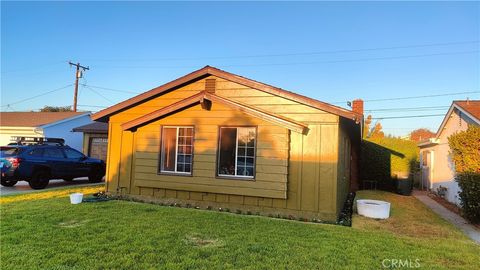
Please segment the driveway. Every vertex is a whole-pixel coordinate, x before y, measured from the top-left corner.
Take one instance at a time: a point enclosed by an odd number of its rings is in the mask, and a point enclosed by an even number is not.
[[[62,180],[50,180],[49,184],[44,190],[54,189],[56,188],[72,186],[81,186],[98,185],[98,183],[90,183],[86,177],[84,178],[78,178],[70,182]],[[8,187],[0,186],[0,196],[8,195],[10,194],[25,193],[38,191],[40,190],[34,190],[30,188],[27,182],[23,181],[19,181],[16,185],[12,187]]]

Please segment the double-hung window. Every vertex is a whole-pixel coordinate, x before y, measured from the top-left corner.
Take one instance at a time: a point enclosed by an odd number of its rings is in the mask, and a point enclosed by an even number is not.
[[[221,127],[219,137],[218,165],[217,172],[218,176],[237,177],[250,179],[254,179],[255,158],[256,136],[256,127]]]
[[[188,174],[192,174],[193,146],[193,127],[178,127],[164,126],[162,129],[161,156],[160,163],[160,172],[169,173]]]

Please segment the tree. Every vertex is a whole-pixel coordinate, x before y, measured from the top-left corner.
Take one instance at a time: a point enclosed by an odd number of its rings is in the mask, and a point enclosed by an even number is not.
[[[40,109],[40,112],[71,112],[72,110],[70,106],[44,106],[44,108]]]
[[[420,128],[415,130],[410,133],[410,139],[413,141],[418,142],[429,139],[435,136],[435,133],[425,128]]]
[[[370,131],[370,125],[372,121],[372,115],[368,115],[365,119],[364,121],[363,132],[363,137],[365,138],[369,135]]]
[[[382,130],[382,126],[380,122],[377,122],[374,127],[371,133],[370,132],[369,138],[373,138],[371,139],[378,138],[384,138],[385,136],[384,132]]]

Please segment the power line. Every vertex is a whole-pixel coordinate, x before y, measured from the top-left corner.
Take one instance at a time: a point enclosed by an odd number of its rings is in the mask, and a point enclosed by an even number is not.
[[[385,57],[365,58],[353,59],[333,60],[323,61],[301,62],[279,63],[248,64],[243,64],[221,65],[215,65],[222,68],[237,67],[250,67],[273,66],[282,66],[289,65],[287,66],[298,65],[323,64],[328,63],[360,62],[369,61],[388,60],[401,59],[414,58],[436,56],[454,55],[476,53],[480,50],[474,50],[472,51],[451,52],[445,53],[419,54],[415,55],[409,55],[397,56]],[[101,66],[94,66],[97,68],[118,68],[133,69],[166,68],[198,68],[198,66],[105,66],[99,65]]]
[[[268,66],[301,65],[317,64],[328,63],[332,63],[355,62],[369,61],[386,60],[397,59],[412,58],[434,56],[454,55],[463,54],[467,54],[472,53],[479,52],[479,50],[475,50],[473,51],[464,51],[460,52],[440,53],[430,54],[408,55],[403,56],[381,57],[371,58],[353,59],[335,60],[323,61],[301,62],[279,63],[248,64],[216,65],[219,67],[225,68],[234,67],[253,67]],[[97,66],[95,67],[122,68],[144,69],[153,68],[195,68],[198,66]]]
[[[442,116],[445,116],[445,114],[432,114],[428,115],[420,115],[402,116],[384,117],[377,117],[371,119],[373,120],[377,120],[394,119],[412,118],[435,117]]]
[[[89,85],[84,85],[85,87],[95,93],[99,96],[103,98],[111,103],[115,103],[114,102],[105,96],[94,89],[88,86]]]
[[[80,104],[77,106],[82,107],[86,107],[101,108],[106,108],[110,106],[93,105],[81,104]]]
[[[93,88],[105,90],[109,91],[125,93],[132,94],[138,94],[140,93],[131,91],[123,90],[122,90],[110,88],[98,86],[83,84],[80,85],[92,87]]]
[[[402,97],[390,98],[378,99],[364,100],[364,102],[374,102],[385,101],[402,100],[411,99],[428,98],[446,96],[456,95],[465,94],[469,94],[480,93],[480,91],[470,91],[466,92],[459,92],[453,93],[435,94],[418,96]]]
[[[265,58],[272,57],[295,56],[307,56],[311,55],[334,54],[342,53],[359,52],[367,51],[388,50],[402,49],[413,48],[432,47],[439,46],[447,46],[465,44],[469,44],[480,43],[477,39],[476,41],[463,41],[457,42],[435,43],[424,44],[410,45],[399,46],[381,47],[372,48],[352,49],[332,50],[311,52],[293,53],[265,54],[250,55],[230,56],[216,56],[194,57],[160,58],[138,59],[89,59],[92,61],[103,61],[107,62],[120,61],[126,62],[131,61],[166,61],[189,60],[219,59],[228,59],[251,58]]]
[[[6,107],[4,106],[11,107],[11,105],[12,105],[20,103],[46,95],[57,91],[62,90],[69,87],[73,85],[74,84],[69,84],[67,85],[56,89],[50,90],[41,94],[24,99],[14,102],[3,105],[0,106],[2,107]]]
[[[449,106],[427,106],[425,107],[413,107],[395,108],[391,108],[375,109],[365,110],[365,112],[390,112],[407,111],[411,111],[438,110],[443,110],[447,108],[449,108]]]
[[[375,102],[388,101],[403,100],[414,99],[429,98],[446,96],[450,96],[468,94],[479,94],[480,92],[480,91],[476,90],[478,91],[455,92],[451,93],[435,94],[426,95],[418,96],[398,97],[390,98],[375,99],[371,99],[363,100],[365,102]],[[331,104],[344,104],[350,101],[337,101],[335,102],[328,102]]]

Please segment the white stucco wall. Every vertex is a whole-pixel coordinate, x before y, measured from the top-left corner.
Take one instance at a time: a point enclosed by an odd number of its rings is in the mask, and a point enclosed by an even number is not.
[[[448,144],[448,137],[458,132],[466,130],[469,124],[477,125],[473,120],[462,114],[455,108],[447,120],[443,129],[438,135],[436,144],[426,147],[420,147],[420,155],[422,156],[429,152],[433,153],[433,163],[428,165],[433,165],[430,169],[429,178],[426,182],[428,183],[431,190],[436,192],[440,186],[448,188],[447,189],[445,198],[449,201],[458,205],[460,204],[458,193],[460,192],[460,188],[454,178],[455,176],[455,169],[450,152],[450,148]]]
[[[47,125],[42,127],[43,131],[45,137],[56,137],[65,139],[65,143],[71,147],[80,151],[82,151],[83,141],[83,133],[79,132],[72,132],[72,129],[80,126],[88,124],[94,122],[90,118],[90,114],[86,114],[66,121],[60,121],[51,125]]]
[[[15,127],[4,126],[0,127],[0,146],[4,146],[7,145],[12,142],[11,139],[12,136],[29,137],[43,137],[43,131],[39,130],[34,127]]]

